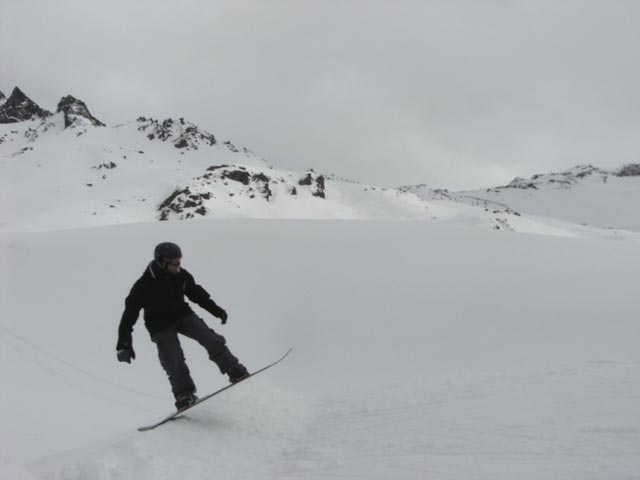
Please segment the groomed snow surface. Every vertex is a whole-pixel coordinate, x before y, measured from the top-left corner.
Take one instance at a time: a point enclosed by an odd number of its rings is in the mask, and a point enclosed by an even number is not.
[[[0,234],[1,283],[0,372],[3,383],[0,399],[0,479],[154,479],[319,479],[342,478],[393,479],[640,479],[640,372],[638,278],[640,259],[637,235],[590,235],[587,229],[572,237],[496,231],[461,222],[203,220],[138,224],[33,233]],[[197,309],[251,370],[276,359],[292,345],[295,350],[283,363],[197,407],[181,419],[141,434],[135,429],[167,414],[172,407],[168,383],[141,320],[133,333],[137,358],[131,366],[115,361],[116,330],[129,287],[142,272],[156,243],[169,240],[183,246],[183,264],[230,314],[227,326]],[[185,354],[202,395],[227,383],[199,346],[184,340]]]

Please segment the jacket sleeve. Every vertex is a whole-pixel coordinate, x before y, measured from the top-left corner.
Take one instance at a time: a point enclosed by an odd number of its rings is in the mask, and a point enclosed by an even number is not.
[[[225,311],[212,300],[209,293],[201,286],[197,284],[191,274],[183,270],[185,274],[185,285],[184,292],[187,298],[209,312],[214,316],[220,318],[225,314]]]
[[[133,328],[138,319],[139,313],[142,307],[142,294],[143,286],[141,277],[133,286],[125,301],[125,309],[122,315],[118,331],[118,341],[116,349],[119,350],[132,345],[132,334]]]

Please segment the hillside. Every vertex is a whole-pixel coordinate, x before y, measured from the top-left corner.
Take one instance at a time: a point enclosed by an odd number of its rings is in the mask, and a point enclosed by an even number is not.
[[[0,124],[0,171],[6,181],[0,213],[0,231],[33,231],[173,219],[210,218],[333,218],[348,219],[387,218],[411,219],[432,216],[427,204],[414,195],[383,188],[338,180],[314,171],[294,172],[277,169],[246,148],[237,147],[229,141],[221,142],[212,134],[183,119],[166,119],[162,121],[143,117],[121,125],[107,127],[91,114],[83,102],[70,96],[62,98],[55,114],[41,109],[17,89],[0,109],[0,115],[12,120]]]
[[[457,192],[434,191],[424,186],[407,187],[402,190],[414,193],[427,201],[432,199],[443,198],[469,205],[482,207],[488,210],[496,210],[533,216],[543,222],[547,219],[556,219],[576,224],[608,229],[615,229],[640,232],[640,214],[637,207],[640,203],[640,164],[629,164],[616,169],[603,169],[588,165],[583,165],[558,173],[553,172],[535,175],[528,179],[518,177],[507,185],[488,189]]]
[[[483,191],[458,192],[434,191],[422,186],[386,188],[346,180],[309,169],[303,173],[279,169],[248,149],[220,139],[182,118],[158,120],[142,116],[133,121],[108,127],[92,114],[85,103],[69,94],[61,99],[54,113],[40,107],[17,88],[0,107],[0,172],[4,178],[0,206],[0,232],[46,231],[81,227],[170,220],[241,218],[278,219],[384,219],[458,222],[490,229],[549,235],[602,235],[601,228],[639,231],[638,218],[634,210],[640,190],[639,178],[632,164],[625,176],[588,167],[524,181],[519,178],[507,186]]]

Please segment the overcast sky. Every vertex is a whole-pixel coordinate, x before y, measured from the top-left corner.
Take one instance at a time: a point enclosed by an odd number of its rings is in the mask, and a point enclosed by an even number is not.
[[[16,84],[44,108],[54,110],[61,96],[71,94],[85,101],[94,115],[111,126],[146,115],[156,118],[183,117],[220,138],[250,148],[280,168],[314,170],[387,186],[423,183],[435,188],[459,189],[504,184],[513,178],[588,163],[606,167],[640,161],[640,1],[604,0],[547,1],[527,0],[336,1],[92,0],[61,1],[0,0],[0,88],[7,96]]]

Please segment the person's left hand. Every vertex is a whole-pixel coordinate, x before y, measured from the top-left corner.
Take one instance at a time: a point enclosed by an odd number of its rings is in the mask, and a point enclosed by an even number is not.
[[[223,309],[222,308],[219,314],[219,317],[221,321],[221,324],[224,325],[226,324],[228,317],[228,316],[227,312]]]

